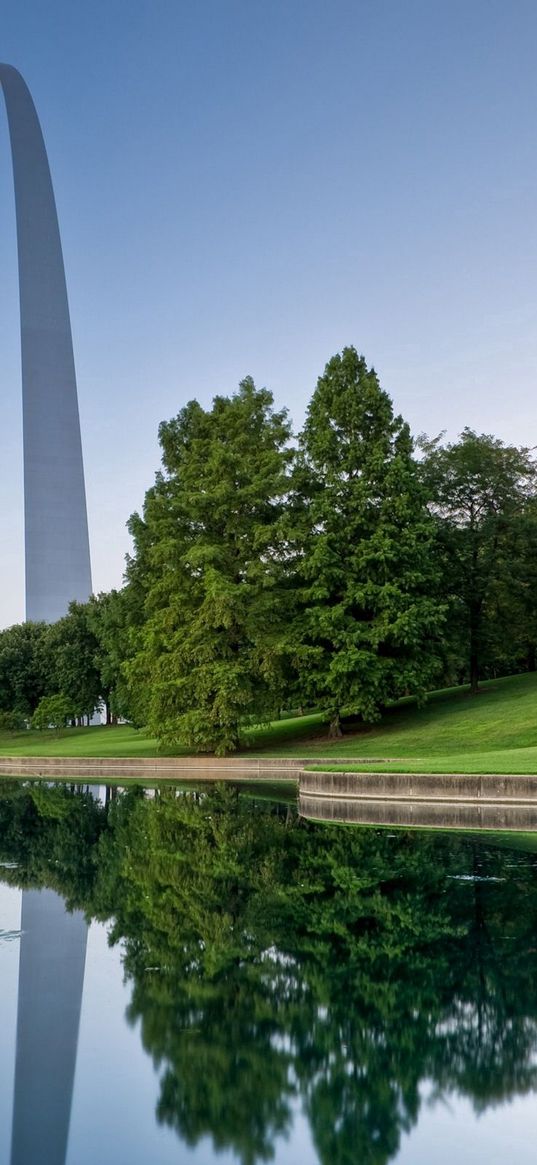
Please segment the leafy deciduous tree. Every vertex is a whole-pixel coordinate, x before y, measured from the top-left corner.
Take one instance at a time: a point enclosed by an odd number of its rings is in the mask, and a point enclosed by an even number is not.
[[[27,623],[13,626],[0,632],[0,709],[7,712],[14,712],[24,716],[31,716],[41,698],[49,689],[49,662],[47,644],[48,629],[45,623]]]
[[[49,654],[51,673],[51,694],[60,693],[68,698],[72,712],[78,719],[86,716],[90,718],[100,701],[102,692],[101,679],[98,664],[98,643],[89,622],[87,604],[72,602],[67,615],[50,626],[47,637],[47,646]]]
[[[502,584],[509,586],[509,576],[512,566],[507,552],[516,527],[535,488],[536,466],[528,449],[509,446],[490,435],[476,433],[467,427],[457,442],[441,445],[441,436],[432,440],[423,437],[420,443],[423,451],[422,476],[432,499],[432,509],[439,523],[439,540],[443,549],[444,584],[455,619],[459,610],[464,620],[471,690],[475,693],[478,687],[481,657],[486,634],[487,605]]]
[[[42,697],[32,717],[32,727],[41,730],[52,728],[58,730],[66,726],[75,715],[73,705],[67,696],[58,694]]]

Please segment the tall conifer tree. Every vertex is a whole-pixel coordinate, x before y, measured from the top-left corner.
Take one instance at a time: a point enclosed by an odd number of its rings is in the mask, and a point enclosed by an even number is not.
[[[289,616],[285,561],[278,525],[288,487],[288,466],[293,455],[288,445],[290,431],[286,413],[274,411],[272,395],[246,378],[232,398],[216,397],[209,411],[193,400],[174,419],[159,428],[164,467],[146,496],[143,515],[130,519],[136,550],[128,575],[144,597],[144,621],[138,632],[137,652],[129,668],[132,686],[142,689],[150,726],[161,740],[200,750],[228,751],[237,747],[240,726],[250,718],[262,719],[277,708],[282,692],[282,642]]]
[[[299,631],[301,671],[307,695],[330,713],[332,734],[338,734],[342,710],[373,722],[387,701],[407,693],[422,694],[433,680],[438,664],[435,646],[444,609],[436,596],[437,571],[434,560],[434,530],[413,456],[413,445],[408,426],[393,411],[391,399],[381,388],[375,372],[351,346],[329,361],[312,398],[302,436],[299,476],[303,500],[302,613]]]

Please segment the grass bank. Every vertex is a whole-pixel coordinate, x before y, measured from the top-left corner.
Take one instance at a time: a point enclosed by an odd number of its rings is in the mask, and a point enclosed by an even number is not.
[[[380,725],[351,734],[337,744],[337,756],[349,760],[344,766],[331,766],[328,749],[322,751],[329,764],[321,767],[366,771],[462,773],[537,773],[537,674],[527,674],[487,682],[477,696],[471,696],[467,690],[435,693],[421,710],[403,701],[389,710]],[[313,762],[318,749],[310,750]]]
[[[387,711],[380,724],[368,727],[352,725],[339,741],[329,742],[321,716],[317,714],[277,721],[270,726],[250,730],[244,737],[244,748],[254,755],[301,756],[323,761],[323,767],[330,767],[331,758],[342,759],[348,769],[428,772],[495,773],[537,773],[537,673],[486,682],[478,696],[472,698],[467,689],[453,689],[432,693],[424,707],[418,709],[412,699],[401,700]],[[125,726],[66,730],[60,734],[30,731],[0,734],[0,756],[147,757],[159,755],[157,742],[144,732]],[[160,755],[186,755],[187,750],[176,749],[160,751]]]
[[[124,757],[186,756],[190,751],[181,747],[159,749],[157,740],[143,730],[138,730],[126,725],[114,726],[95,726],[88,728],[69,728],[59,732],[51,730],[44,731],[26,730],[18,732],[0,732],[0,756],[18,756],[87,757],[91,758]],[[313,733],[323,733],[322,718],[318,713],[306,716],[280,720],[271,725],[250,729],[244,740],[244,750],[254,755],[286,755],[296,751],[297,755],[302,755],[301,741],[311,739]]]

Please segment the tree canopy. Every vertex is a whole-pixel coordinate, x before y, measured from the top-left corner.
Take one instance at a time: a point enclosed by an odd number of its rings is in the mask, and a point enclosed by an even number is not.
[[[54,626],[28,624],[0,631],[0,713],[4,730],[29,722],[42,698],[65,697],[78,724],[101,707],[110,726],[120,717],[149,730],[164,748],[228,754],[247,742],[252,725],[269,722],[289,710],[320,711],[334,736],[350,725],[375,722],[391,702],[406,695],[422,701],[430,689],[468,683],[475,694],[481,679],[537,667],[537,482],[535,453],[466,427],[457,440],[414,438],[374,370],[353,346],[330,358],[311,398],[302,431],[294,438],[286,409],[276,409],[271,392],[245,377],[234,394],[216,396],[205,409],[195,398],[159,427],[162,465],[145,496],[143,508],[129,519],[133,543],[123,588],[73,605]]]
[[[337,727],[342,708],[369,721],[376,719],[386,702],[401,695],[423,693],[440,669],[436,648],[441,638],[444,608],[438,586],[439,572],[433,556],[434,532],[408,426],[394,413],[389,395],[381,388],[375,372],[352,347],[329,361],[310,403],[301,442],[301,481],[303,496],[303,550],[299,570],[303,581],[300,626],[303,665],[309,697],[329,711]]]
[[[159,435],[163,453],[163,470],[146,496],[143,514],[130,519],[135,551],[128,576],[141,587],[145,617],[137,639],[138,650],[130,665],[130,679],[146,693],[147,722],[163,741],[222,752],[237,747],[240,724],[250,718],[265,719],[281,699],[285,629],[289,613],[284,546],[278,525],[288,487],[290,429],[285,411],[275,412],[271,394],[246,378],[232,398],[216,397],[209,411],[193,400],[175,419],[161,426]]]
[[[469,676],[472,690],[476,692],[480,673],[480,662],[487,634],[487,608],[509,580],[513,562],[509,549],[513,549],[513,535],[535,491],[536,466],[528,449],[509,446],[488,434],[479,435],[467,427],[456,442],[441,445],[441,438],[421,441],[423,453],[422,475],[428,491],[431,509],[438,519],[439,541],[443,551],[446,590],[453,608],[461,607],[464,621],[463,641],[467,643]]]

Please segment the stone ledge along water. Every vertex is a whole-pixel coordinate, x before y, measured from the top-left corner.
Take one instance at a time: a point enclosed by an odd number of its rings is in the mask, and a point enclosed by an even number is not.
[[[56,757],[27,757],[6,756],[0,758],[0,776],[24,776],[52,778],[61,777],[101,777],[104,781],[107,777],[180,780],[189,778],[199,780],[234,779],[276,779],[297,781],[305,763],[304,758],[204,757]]]
[[[383,800],[461,801],[494,803],[513,802],[537,803],[537,775],[519,774],[458,774],[406,773],[303,771],[300,776],[300,794],[321,799],[328,798]]]
[[[455,774],[312,771],[305,767],[316,762],[314,757],[256,757],[246,756],[221,758],[202,756],[168,757],[64,757],[0,756],[0,776],[85,779],[98,778],[105,782],[107,778],[166,780],[283,780],[298,783],[300,796],[320,800],[380,801],[445,802],[503,804],[537,804],[537,774]],[[348,759],[331,758],[331,764],[346,764]]]

